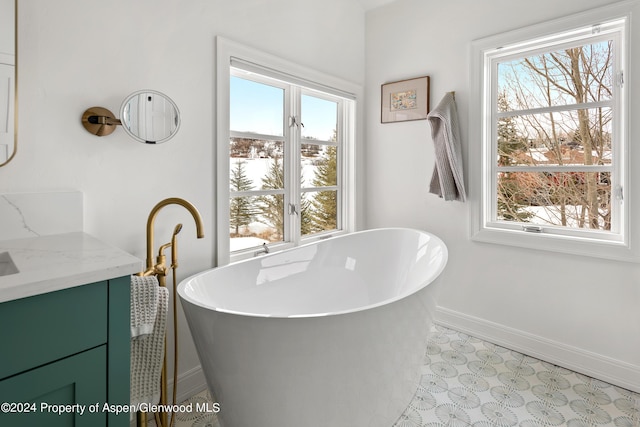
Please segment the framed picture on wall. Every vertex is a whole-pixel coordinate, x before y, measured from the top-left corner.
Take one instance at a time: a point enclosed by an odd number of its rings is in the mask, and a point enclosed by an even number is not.
[[[381,123],[388,123],[426,119],[429,112],[430,84],[430,80],[429,76],[426,76],[417,78],[382,84],[381,91],[382,91],[381,100]]]

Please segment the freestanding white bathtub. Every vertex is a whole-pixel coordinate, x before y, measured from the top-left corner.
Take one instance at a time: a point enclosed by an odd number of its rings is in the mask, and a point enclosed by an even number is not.
[[[439,276],[447,261],[447,248],[440,239],[429,233],[408,229],[375,229],[331,238],[315,243],[205,271],[182,281],[177,288],[209,387],[220,407],[219,420],[224,427],[391,427],[406,408],[416,391],[435,304],[434,295]]]

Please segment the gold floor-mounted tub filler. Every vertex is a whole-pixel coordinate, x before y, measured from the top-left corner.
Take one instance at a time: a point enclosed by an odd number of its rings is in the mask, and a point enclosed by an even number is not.
[[[176,405],[177,373],[178,355],[177,298],[176,290],[177,286],[176,271],[178,266],[177,247],[177,234],[182,230],[182,224],[176,224],[170,242],[160,246],[155,263],[153,258],[154,244],[154,227],[155,219],[159,211],[166,206],[174,204],[184,207],[192,216],[196,225],[197,238],[204,238],[202,219],[197,209],[189,202],[180,198],[168,198],[159,202],[151,211],[148,218],[146,228],[146,238],[147,250],[145,271],[137,274],[141,276],[155,275],[160,286],[166,287],[166,278],[168,271],[172,270],[173,287],[172,300],[174,328],[174,368],[172,398],[172,405]],[[167,348],[167,341],[165,336],[164,360],[161,376],[161,386],[160,405],[164,407],[168,406],[167,379]],[[174,424],[176,414],[172,414],[171,421],[169,421],[168,412],[154,413],[156,426],[161,427],[168,427]],[[147,427],[147,413],[143,412],[137,412],[137,427]],[[171,264],[167,265],[164,251],[171,247]]]

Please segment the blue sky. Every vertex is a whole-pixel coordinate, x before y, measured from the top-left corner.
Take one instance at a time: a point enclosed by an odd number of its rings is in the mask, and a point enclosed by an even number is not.
[[[231,96],[230,101],[230,124],[232,130],[243,132],[250,132],[282,136],[284,120],[283,114],[284,104],[284,93],[283,89],[234,76],[232,75],[230,85]],[[301,102],[303,129],[303,136],[326,140],[330,140],[336,127],[337,109],[337,103],[311,96],[303,95]]]

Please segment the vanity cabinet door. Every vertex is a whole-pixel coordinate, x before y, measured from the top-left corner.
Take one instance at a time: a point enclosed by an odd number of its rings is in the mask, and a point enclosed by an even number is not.
[[[52,427],[88,427],[105,426],[107,422],[107,413],[103,412],[103,406],[106,401],[107,379],[106,364],[107,350],[104,345],[0,381],[0,402],[3,406],[0,412],[0,426],[25,427],[43,426]],[[65,407],[53,405],[69,405]],[[68,412],[60,413],[63,409]]]

